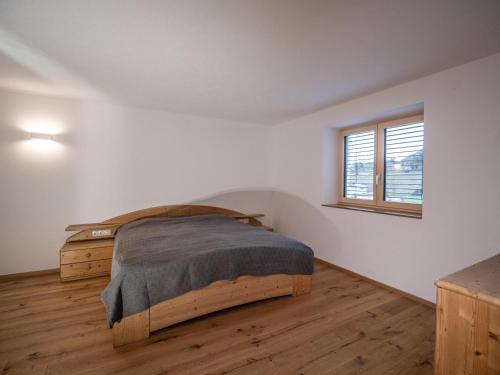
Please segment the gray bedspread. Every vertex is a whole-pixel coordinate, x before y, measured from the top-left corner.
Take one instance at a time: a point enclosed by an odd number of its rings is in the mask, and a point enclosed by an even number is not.
[[[192,290],[204,287],[217,280],[235,279],[243,275],[251,275],[260,276],[272,274],[313,274],[313,251],[306,245],[278,234],[248,225],[231,218],[220,215],[205,215],[192,217],[170,218],[148,218],[129,223],[120,228],[115,239],[112,269],[112,280],[100,296],[106,308],[109,326],[123,317],[137,313],[163,301],[173,298]]]

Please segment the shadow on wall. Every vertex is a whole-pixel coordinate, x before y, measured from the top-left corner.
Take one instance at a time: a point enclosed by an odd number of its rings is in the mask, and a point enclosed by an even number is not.
[[[262,220],[265,225],[272,226],[276,232],[303,242],[314,250],[316,257],[323,259],[336,259],[335,254],[340,250],[340,240],[335,223],[325,216],[320,205],[316,206],[288,192],[269,189],[256,189],[254,190],[237,190],[219,193],[206,198],[193,201],[188,203],[211,205],[231,209],[245,213],[262,213],[266,215]]]
[[[197,199],[186,203],[189,204],[197,204],[215,206],[230,209],[248,214],[264,214],[265,216],[261,220],[265,225],[272,226],[273,222],[272,207],[273,191],[268,189],[252,189],[250,190],[242,189],[220,192],[201,199]]]
[[[328,260],[332,260],[336,258],[336,254],[340,251],[341,244],[338,229],[333,221],[328,218],[323,212],[324,208],[319,204],[317,206],[304,200],[297,196],[283,191],[274,191],[272,200],[274,227],[277,232],[305,243],[313,249],[317,258]]]

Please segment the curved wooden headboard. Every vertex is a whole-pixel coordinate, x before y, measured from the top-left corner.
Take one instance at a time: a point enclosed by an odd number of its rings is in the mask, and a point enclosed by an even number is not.
[[[219,207],[200,205],[169,205],[163,206],[148,208],[128,213],[97,223],[69,225],[65,231],[76,231],[78,232],[71,236],[65,241],[68,242],[114,238],[115,234],[119,227],[130,222],[145,218],[156,217],[182,217],[213,214],[219,214],[239,219],[246,219],[250,225],[257,226],[262,226],[262,224],[257,218],[265,215],[259,214],[252,214],[248,215],[235,211]]]

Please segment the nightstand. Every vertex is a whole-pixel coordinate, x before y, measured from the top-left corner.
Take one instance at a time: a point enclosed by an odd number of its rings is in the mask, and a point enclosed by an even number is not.
[[[109,275],[111,270],[111,265],[114,239],[104,239],[102,240],[96,240],[72,242],[66,243],[60,250],[60,277],[62,281],[67,281],[100,276]]]

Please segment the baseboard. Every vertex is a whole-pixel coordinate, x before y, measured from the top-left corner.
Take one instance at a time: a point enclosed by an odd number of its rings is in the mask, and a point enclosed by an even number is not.
[[[61,269],[57,268],[53,268],[55,269],[50,269],[35,271],[19,273],[3,275],[0,275],[0,281],[10,280],[13,279],[24,278],[40,276],[59,273]]]
[[[436,307],[435,303],[426,300],[414,295],[393,287],[357,273],[344,268],[319,258],[315,257],[316,261],[341,272],[346,273],[352,276],[360,279],[372,284],[409,299],[429,307],[435,309]]]

